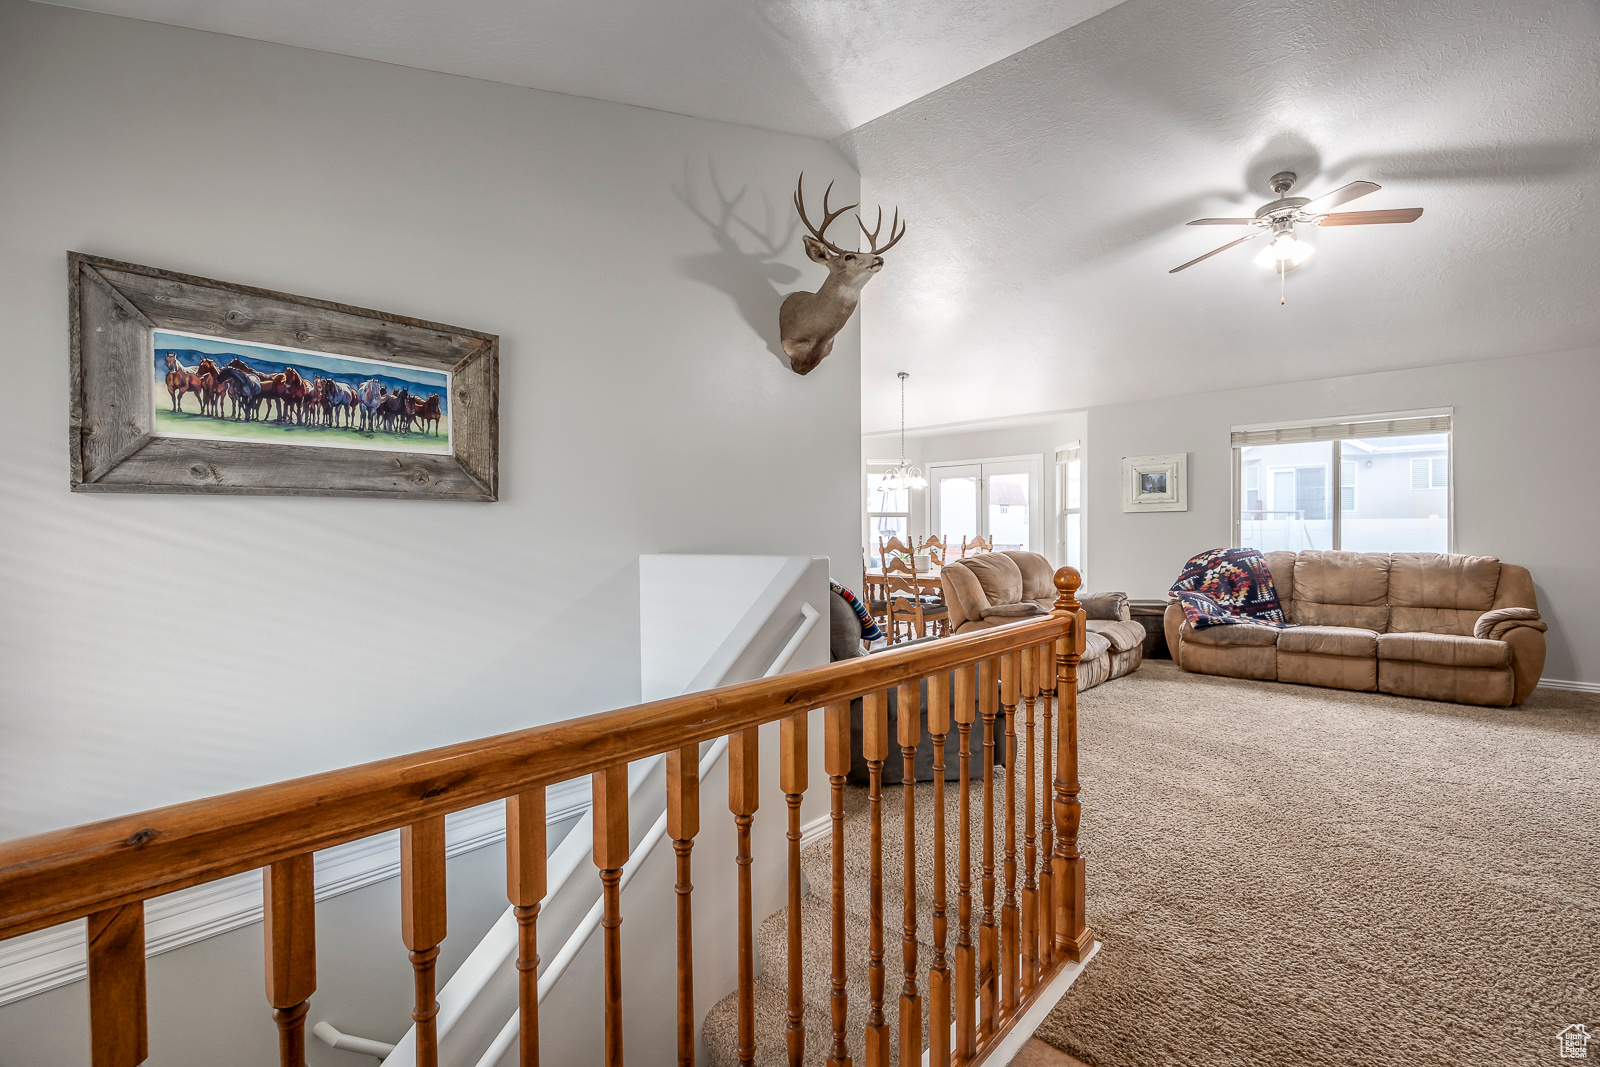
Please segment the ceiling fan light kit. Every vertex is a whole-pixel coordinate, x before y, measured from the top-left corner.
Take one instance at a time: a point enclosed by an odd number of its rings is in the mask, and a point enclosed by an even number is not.
[[[1367,181],[1354,181],[1314,199],[1286,196],[1298,178],[1294,172],[1284,171],[1273,175],[1270,181],[1271,188],[1278,198],[1264,205],[1250,218],[1209,218],[1193,220],[1188,225],[1222,225],[1251,227],[1252,232],[1172,269],[1169,273],[1176,273],[1220,253],[1264,234],[1272,234],[1271,242],[1253,259],[1257,265],[1277,270],[1281,284],[1287,268],[1305,263],[1314,249],[1296,234],[1296,225],[1334,226],[1409,223],[1422,216],[1423,208],[1331,213],[1331,209],[1378,190],[1380,185]]]

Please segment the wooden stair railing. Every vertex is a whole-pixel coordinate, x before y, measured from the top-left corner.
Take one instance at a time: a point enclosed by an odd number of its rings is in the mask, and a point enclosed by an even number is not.
[[[1085,643],[1077,571],[1064,567],[1054,578],[1060,595],[1050,617],[156,810],[0,844],[0,939],[87,918],[89,1024],[93,1067],[135,1067],[148,1057],[145,983],[144,900],[255,868],[264,869],[266,997],[280,1032],[280,1063],[305,1064],[305,1021],[315,986],[314,851],[390,830],[402,830],[401,934],[413,967],[418,1067],[438,1065],[434,965],[446,931],[444,815],[501,798],[507,804],[507,892],[518,926],[520,1060],[523,1067],[539,1064],[537,917],[546,888],[545,789],[575,776],[593,776],[594,864],[603,889],[604,1024],[594,1037],[608,1067],[624,1063],[620,876],[628,855],[628,762],[667,753],[667,826],[677,858],[678,1025],[674,1035],[680,1065],[695,1063],[691,851],[700,827],[698,745],[729,736],[729,810],[738,829],[738,1060],[753,1063],[758,1041],[779,1041],[794,1067],[805,1057],[798,811],[807,786],[809,713],[824,708],[822,745],[832,798],[830,1067],[889,1065],[892,1034],[884,1003],[882,769],[889,754],[888,691],[898,687],[904,840],[901,989],[895,1031],[901,1064],[921,1061],[924,1017],[934,1067],[980,1064],[1063,968],[1084,961],[1094,942],[1085,924],[1085,865],[1078,847],[1076,668]],[[750,828],[758,803],[759,726],[780,721],[780,785],[788,807],[788,1012],[782,1035],[756,1034]],[[863,697],[863,741],[870,774],[870,944],[845,945],[843,790],[850,763],[850,701]],[[924,726],[935,746],[933,956],[926,993],[918,987],[914,759]],[[975,710],[985,724],[980,923],[974,943],[970,737]],[[871,1004],[864,1033],[848,1033],[847,960],[866,949]],[[952,705],[960,758],[957,839],[946,841],[943,769]],[[1006,713],[1005,830],[997,884],[994,780],[996,711]],[[956,935],[947,962],[946,853],[957,849]],[[1035,798],[1052,797],[1040,838],[1043,863],[1034,845]],[[1023,773],[1023,848],[1016,843],[1017,772]],[[1041,758],[1035,763],[1035,706],[1043,708]],[[1016,710],[1024,706],[1023,760],[1018,762]]]

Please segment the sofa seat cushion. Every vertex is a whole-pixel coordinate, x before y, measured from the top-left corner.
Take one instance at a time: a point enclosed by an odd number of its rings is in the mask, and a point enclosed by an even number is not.
[[[1126,652],[1142,645],[1147,632],[1141,624],[1130,621],[1111,621],[1100,619],[1088,619],[1086,627],[1090,634],[1098,634],[1108,639],[1111,649],[1117,652]]]
[[[1280,651],[1309,653],[1375,659],[1377,654],[1378,632],[1362,628],[1333,626],[1294,626],[1280,632],[1277,644]]]
[[[1511,664],[1511,648],[1506,642],[1447,634],[1427,633],[1394,633],[1379,635],[1377,643],[1378,657],[1382,660],[1428,664],[1446,667],[1509,668]]]
[[[1181,630],[1181,640],[1186,644],[1192,644],[1204,647],[1275,647],[1282,631],[1278,628],[1261,625],[1243,624],[1215,625],[1197,629],[1186,623]]]

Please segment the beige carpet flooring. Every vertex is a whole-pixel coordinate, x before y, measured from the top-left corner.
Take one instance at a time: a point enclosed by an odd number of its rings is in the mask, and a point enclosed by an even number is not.
[[[1339,1065],[1345,1067],[1556,1063],[1555,1032],[1572,1021],[1600,1024],[1600,696],[1540,690],[1520,709],[1488,709],[1184,674],[1165,660],[1081,695],[1084,824],[1091,924],[1103,949],[1036,1035],[1091,1067]],[[813,892],[802,904],[808,1064],[824,1062],[828,1038],[828,847],[821,842],[804,853],[803,868]],[[860,1061],[866,996],[866,790],[847,791],[847,935],[850,969],[849,1051]],[[783,1064],[785,913],[779,912],[757,934],[764,969],[756,993],[757,1063]],[[884,789],[886,1016],[893,1030],[901,979],[901,790]],[[920,986],[931,958],[931,784],[916,788]],[[712,1065],[735,1064],[735,1001],[731,996],[712,1008],[703,1029]],[[947,789],[947,817],[953,834],[957,791]],[[955,875],[952,854],[950,884],[953,946]]]
[[[1558,1063],[1554,1034],[1570,1022],[1600,1023],[1600,697],[1540,689],[1519,709],[1487,709],[1295,686],[1188,675],[1159,660],[1081,697],[1084,822],[1092,926],[1105,947],[1037,1035],[1094,1067],[1329,1065],[1365,1067]]]

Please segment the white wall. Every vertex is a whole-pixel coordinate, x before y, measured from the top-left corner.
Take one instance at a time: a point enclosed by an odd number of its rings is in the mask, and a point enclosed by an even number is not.
[[[795,243],[778,257],[759,255],[737,223],[718,231],[695,214],[717,219],[709,171],[731,192],[750,186],[739,214],[760,226],[763,198],[781,213],[800,169],[854,196],[858,179],[833,149],[818,141],[263,43],[11,0],[0,0],[0,357],[8,430],[0,468],[0,839],[637,701],[639,693],[636,557],[654,551],[856,556],[860,341],[853,326],[813,374],[797,378],[773,353],[780,295],[822,277]],[[66,268],[70,249],[484,329],[501,335],[501,502],[485,505],[358,500],[75,495],[68,492]]]
[[[1086,438],[1087,413],[1080,411],[1044,416],[1034,416],[965,428],[955,427],[939,430],[919,430],[909,433],[905,442],[907,461],[921,467],[926,476],[931,464],[1014,457],[1037,457],[1041,462],[1043,489],[1043,547],[1038,549],[1058,565],[1063,561],[1056,516],[1060,510],[1053,455],[1060,446]],[[899,461],[900,439],[898,432],[862,436],[862,462]],[[931,529],[930,490],[912,491],[911,534],[915,537],[926,536]]]
[[[849,327],[821,368],[800,379],[773,355],[781,294],[822,277],[798,246],[761,256],[736,222],[719,229],[710,171],[731,191],[750,186],[739,214],[759,226],[763,199],[780,211],[801,168],[852,197],[858,179],[832,148],[814,140],[43,5],[0,0],[0,379],[7,385],[0,502],[0,839],[617,706],[639,700],[638,556],[653,552],[765,553],[855,559],[859,455],[859,334]],[[485,505],[369,500],[73,495],[68,490],[66,253],[71,249],[487,330],[501,336],[501,501]],[[275,1033],[261,992],[259,928],[246,928],[152,962],[152,1047],[161,1063],[275,1063]],[[353,1029],[393,1038],[407,1024],[408,981],[391,880],[318,909],[324,975],[317,1001]],[[81,983],[0,1010],[5,1063],[78,1063],[86,1024]],[[499,849],[452,860],[450,968],[504,904]],[[313,1063],[372,1062],[317,1047]]]
[[[1594,402],[1600,395],[1600,348],[1574,352],[1473,362],[1215,392],[1089,409],[1088,418],[1088,562],[1097,589],[1122,588],[1135,597],[1161,597],[1191,554],[1231,543],[1231,426],[1426,408],[1453,407],[1454,552],[1489,555],[1530,568],[1549,630],[1546,677],[1600,684],[1600,564],[1592,553],[1600,520],[1600,495],[1590,490],[1588,473],[1600,438]],[[1183,451],[1189,453],[1189,511],[1124,514],[1120,498],[1120,461],[1125,456]]]

